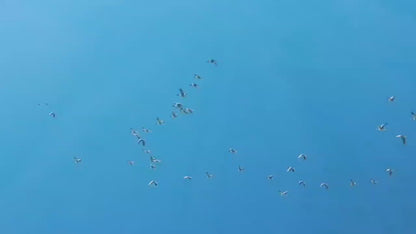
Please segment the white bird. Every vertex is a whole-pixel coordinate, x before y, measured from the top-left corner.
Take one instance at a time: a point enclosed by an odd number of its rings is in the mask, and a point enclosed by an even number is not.
[[[388,174],[390,176],[392,176],[393,172],[393,170],[389,168],[385,170]]]
[[[198,88],[199,86],[199,85],[195,83],[191,83],[190,86],[194,88]]]
[[[217,65],[217,61],[213,59],[209,59],[207,62],[215,65],[216,67]]]
[[[179,109],[183,109],[184,108],[183,104],[179,103],[175,103],[174,102],[173,107]]]
[[[400,138],[401,139],[403,144],[406,144],[407,140],[407,137],[404,135],[399,134],[399,135],[396,136],[396,138]]]
[[[387,123],[384,123],[380,125],[377,127],[378,132],[379,131],[384,131],[388,129],[386,129]]]
[[[197,79],[201,80],[202,78],[200,75],[196,74],[194,74],[194,78]]]
[[[186,97],[186,94],[182,88],[181,89],[180,87],[178,96],[183,97],[183,98]]]
[[[412,120],[416,120],[416,113],[415,112],[411,112]]]
[[[395,96],[392,96],[388,98],[389,103],[390,102],[394,102],[395,100]]]
[[[82,159],[77,157],[73,157],[75,164],[81,163],[82,161]]]
[[[237,152],[237,150],[233,148],[229,148],[229,150],[228,151],[233,154],[236,154]]]
[[[279,193],[281,197],[283,197],[287,196],[288,192],[289,191],[283,191],[279,190]]]
[[[240,173],[243,173],[245,170],[246,169],[240,166],[238,166],[238,169]]]
[[[207,178],[211,179],[212,177],[213,179],[214,175],[209,173],[209,172],[204,173],[206,174]]]
[[[322,188],[329,189],[329,187],[327,183],[321,183],[320,186]]]
[[[370,183],[373,184],[377,184],[378,183],[375,179],[371,178],[373,179],[370,179]]]
[[[148,187],[149,186],[157,187],[158,186],[158,182],[154,180],[152,180],[148,183]]]
[[[130,166],[134,166],[135,163],[136,162],[131,160],[129,161],[128,162]]]
[[[193,178],[190,176],[184,176],[184,179],[187,180],[191,180]]]
[[[138,137],[139,137],[139,135],[137,131],[135,129],[131,128],[130,127],[131,133],[132,135]]]
[[[174,119],[178,117],[176,113],[177,112],[172,111],[171,113],[171,117]]]
[[[303,154],[300,154],[298,157],[298,159],[306,160],[307,159],[307,155]]]
[[[306,187],[306,184],[303,180],[299,180],[298,183],[298,185],[303,185],[301,186]]]
[[[350,185],[351,187],[355,187],[357,184],[357,182],[353,181],[355,180],[350,179]]]
[[[295,168],[293,167],[288,167],[287,172],[295,172]]]
[[[150,159],[151,163],[161,163],[161,160],[158,159],[153,156],[150,156]]]
[[[53,112],[50,112],[49,115],[50,116],[53,118],[57,117],[55,116],[57,115]]]
[[[268,175],[267,178],[269,180],[273,180],[274,175],[273,177],[273,175]]]
[[[164,120],[160,119],[158,116],[156,119],[158,125],[163,125],[165,123]]]

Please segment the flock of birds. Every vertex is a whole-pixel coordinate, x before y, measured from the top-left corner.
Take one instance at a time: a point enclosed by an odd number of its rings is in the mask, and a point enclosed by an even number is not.
[[[138,130],[130,128],[131,135],[135,137],[138,145],[143,146],[143,152],[149,156],[151,169],[155,169],[162,161],[154,156],[151,150],[146,148],[147,142]],[[180,114],[190,115],[194,113],[194,110],[186,106],[179,102],[177,102],[172,105],[173,109],[170,114],[171,118],[174,119],[178,118]],[[203,79],[200,75],[194,73],[194,79],[198,80],[189,84],[189,86],[193,88],[198,88],[200,84],[194,83]],[[383,123],[376,127],[376,131],[382,132],[386,131],[388,123]],[[395,137],[400,139],[403,145],[407,145],[407,137],[402,134],[395,135]],[[179,88],[177,96],[181,98],[187,97],[187,94],[183,88]],[[153,187],[159,186],[159,182],[154,179],[148,182],[148,186]],[[166,123],[162,118],[156,117],[156,125],[165,125]],[[303,153],[297,156],[298,159],[305,162],[309,157]],[[232,156],[238,153],[237,149],[231,147],[227,150]],[[384,170],[388,176],[392,176],[394,173],[394,169],[388,168]],[[325,182],[321,182],[319,186],[323,189],[328,190],[330,186]],[[308,184],[302,179],[298,181],[298,185],[305,188]],[[279,190],[279,194],[283,197],[287,196],[289,192],[286,190]],[[147,134],[152,132],[152,130],[144,127],[142,127],[141,132]],[[74,163],[78,164],[82,163],[82,159],[78,157],[73,157]],[[349,183],[351,187],[355,187],[359,184],[351,178]],[[295,173],[295,167],[289,166],[286,171],[288,173]],[[207,63],[217,66],[217,61],[214,59],[209,59]],[[207,171],[204,173],[208,179],[214,178],[214,175]],[[374,178],[370,178],[369,182],[374,185],[379,182]],[[392,103],[396,100],[395,96],[388,97],[388,102]],[[55,112],[51,111],[49,115],[52,119],[57,117]],[[416,121],[416,113],[411,111],[411,119]],[[192,176],[186,175],[182,179],[190,181],[192,180]],[[135,165],[135,161],[129,159],[128,163],[131,167]],[[245,169],[239,165],[238,170],[239,173],[244,173]],[[265,176],[267,180],[273,180],[274,175]],[[42,105],[48,106],[48,102]],[[40,107],[42,104],[38,104]]]

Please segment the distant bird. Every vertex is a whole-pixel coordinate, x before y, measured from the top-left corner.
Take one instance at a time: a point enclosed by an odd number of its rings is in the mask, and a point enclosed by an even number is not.
[[[228,151],[233,154],[236,154],[237,152],[237,150],[233,148],[229,148],[229,150]]]
[[[185,114],[192,114],[193,112],[194,111],[190,108],[185,108],[180,110]]]
[[[287,172],[295,172],[295,168],[293,167],[288,167]]]
[[[273,177],[273,175],[268,175],[267,178],[269,180],[273,180],[274,175]]]
[[[403,144],[406,144],[407,140],[407,137],[404,135],[399,134],[399,135],[396,136],[396,138],[400,138],[401,139]]]
[[[394,102],[395,100],[395,96],[392,96],[388,98],[389,103],[390,102]]]
[[[195,83],[191,83],[190,86],[194,88],[198,88],[199,86],[199,85]]]
[[[139,137],[137,143],[143,145],[141,146],[145,146],[145,144],[146,144],[144,139]]]
[[[411,112],[412,120],[416,120],[416,113],[415,112]]]
[[[389,168],[385,170],[388,175],[391,176],[392,176],[393,172],[393,170]]]
[[[378,183],[375,179],[371,178],[373,179],[370,179],[370,183],[373,184],[377,184]]]
[[[165,123],[164,120],[160,119],[158,116],[156,119],[158,125],[163,125]]]
[[[299,180],[298,183],[298,185],[303,185],[301,186],[306,187],[306,184],[303,180]]]
[[[157,187],[158,186],[158,182],[154,180],[152,180],[148,183],[148,187],[149,186]]]
[[[146,128],[142,127],[142,131],[145,133],[151,133],[151,130]]]
[[[298,157],[298,159],[306,160],[307,159],[307,155],[303,154],[300,154]]]
[[[191,180],[193,178],[190,176],[184,176],[184,179],[187,180]]]
[[[143,153],[150,154],[151,154],[151,150],[147,149],[142,150],[145,152]]]
[[[134,166],[135,163],[136,162],[131,160],[129,161],[128,162],[130,166]]]
[[[150,164],[150,168],[152,169],[156,169],[156,165],[152,164]]]
[[[211,179],[212,177],[213,179],[214,175],[209,173],[209,172],[204,173],[206,174],[207,178]]]
[[[246,169],[240,166],[238,166],[238,169],[240,173],[243,173],[245,170]]]
[[[207,62],[215,65],[216,67],[217,65],[217,61],[213,59],[209,59]]]
[[[174,119],[178,117],[176,113],[177,112],[172,111],[171,113],[171,117]]]
[[[161,163],[161,160],[160,160],[153,156],[150,156],[150,159],[151,163]]]
[[[327,183],[321,183],[320,186],[322,188],[329,189],[329,187]]]
[[[175,108],[179,109],[183,109],[184,108],[183,104],[179,103],[174,103],[172,106]]]
[[[55,116],[57,115],[53,112],[50,112],[49,115],[50,116],[53,118],[57,117]]]
[[[283,191],[279,190],[279,193],[281,197],[283,197],[287,196],[288,192],[289,191]]]
[[[351,187],[355,187],[357,185],[357,181],[356,183],[353,179],[350,179],[350,185]]]
[[[380,125],[377,127],[378,132],[379,131],[385,131],[386,129],[386,127],[388,123],[384,123]]]
[[[138,132],[134,129],[132,128],[130,128],[131,132],[132,135],[138,137],[139,136]]]
[[[183,98],[186,97],[186,94],[182,88],[181,89],[180,87],[178,96],[183,97]]]
[[[200,75],[196,74],[194,74],[194,78],[199,80],[203,79],[202,78]]]
[[[75,164],[81,163],[82,161],[82,159],[77,157],[73,157]]]

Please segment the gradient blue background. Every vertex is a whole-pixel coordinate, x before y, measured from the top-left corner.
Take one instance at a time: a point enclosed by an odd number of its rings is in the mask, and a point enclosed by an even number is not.
[[[70,0],[55,1],[1,0],[0,5],[0,157],[0,233],[20,233],[240,233],[415,233],[415,185],[416,121],[411,121],[410,111],[416,111],[416,44],[416,5],[415,1],[357,0],[314,1],[298,0],[231,1],[209,0],[196,1]],[[155,171],[149,170],[149,161],[128,131],[143,125],[154,131],[146,137],[150,148],[163,162]],[[183,102],[196,110],[194,115],[181,117],[173,121],[169,117],[172,103],[179,100],[176,94],[179,87],[185,87],[189,95]],[[189,90],[195,72],[204,76],[199,90]],[[408,145],[404,146],[394,136],[400,133],[408,135]],[[374,129],[383,122],[389,122],[388,131],[381,133]],[[146,185],[152,179],[157,179],[161,185],[153,190]],[[154,125],[157,115],[168,122],[164,127]],[[310,156],[302,163],[295,158],[302,152]],[[218,68],[205,62],[208,58],[218,59]],[[318,187],[323,180],[331,186],[327,192]],[[395,175],[389,178],[384,171],[388,167],[395,169]],[[353,189],[348,185],[351,178],[358,180],[359,186]],[[305,190],[296,185],[302,178],[309,184]],[[233,146],[240,152],[233,157],[226,151]],[[280,198],[278,189],[290,191],[287,198]],[[213,181],[204,177],[205,170],[215,174]],[[82,157],[82,165],[74,165],[73,156]],[[296,168],[294,175],[284,172],[289,165]],[[367,181],[373,176],[380,183],[374,186]],[[397,96],[396,103],[387,103],[387,97]],[[183,180],[184,175],[194,176],[190,184]],[[239,175],[237,165],[245,167],[246,173]],[[276,176],[272,182],[265,180],[268,173]],[[56,120],[47,115],[50,110],[57,114]],[[136,160],[136,166],[130,167],[126,160]],[[36,106],[47,101],[49,106]]]

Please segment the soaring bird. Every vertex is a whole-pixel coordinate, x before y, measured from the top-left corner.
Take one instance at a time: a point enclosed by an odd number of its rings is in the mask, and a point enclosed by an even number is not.
[[[163,125],[165,123],[164,120],[160,119],[158,116],[156,119],[158,125]]]
[[[174,119],[178,117],[176,113],[177,112],[172,111],[171,113],[171,117]]]
[[[239,165],[238,168],[239,172],[242,173],[245,171],[245,168],[244,168]]]
[[[407,138],[405,135],[402,135],[400,134],[396,136],[396,138],[400,138],[401,139],[403,144],[406,144]]]
[[[180,87],[178,96],[182,97],[186,97],[186,94],[182,88],[181,89]]]
[[[386,129],[386,127],[388,123],[384,123],[380,125],[377,127],[378,132],[379,131],[385,131]]]
[[[132,128],[130,128],[131,132],[132,135],[138,137],[139,136],[138,132],[134,129]]]
[[[185,114],[192,114],[193,113],[193,109],[189,108],[185,108],[180,110]]]
[[[274,175],[273,177],[273,175],[268,175],[267,178],[269,180],[273,180]]]
[[[183,109],[184,108],[183,104],[179,103],[175,103],[171,106],[178,109]]]
[[[143,153],[150,154],[151,154],[151,150],[147,149],[142,150],[145,152]]]
[[[320,186],[322,188],[329,189],[329,187],[327,183],[321,183]]]
[[[303,154],[300,154],[298,157],[298,159],[306,160],[307,159],[307,155]]]
[[[295,172],[295,168],[293,167],[288,167],[287,172]]]
[[[207,62],[215,65],[216,67],[217,65],[217,61],[213,59],[209,59]]]
[[[150,168],[152,169],[156,169],[156,165],[152,164],[150,164]]]
[[[207,178],[211,179],[212,177],[213,179],[214,175],[208,172],[204,173],[206,174]]]
[[[386,171],[386,174],[387,172],[389,176],[392,176],[393,172],[393,170],[389,168],[388,168],[384,171]]]
[[[141,146],[145,146],[145,144],[146,144],[144,139],[139,137],[137,143],[143,145]]]
[[[237,150],[233,148],[229,148],[229,150],[228,151],[233,154],[236,154],[237,152]]]
[[[145,133],[151,133],[151,130],[146,128],[142,127],[142,131]]]
[[[158,182],[154,180],[152,180],[148,183],[148,187],[149,186],[157,187],[158,186]]]
[[[134,166],[135,163],[136,162],[131,160],[129,161],[128,162],[130,166]]]
[[[350,179],[350,185],[351,187],[355,187],[357,185],[357,181],[356,183],[353,179]]]
[[[415,112],[411,112],[412,120],[416,120],[416,113]]]
[[[82,161],[82,159],[77,157],[73,157],[75,164],[81,163]]]
[[[375,179],[371,178],[370,181],[371,184],[377,184],[378,183]]]
[[[194,78],[199,80],[203,79],[202,78],[200,75],[196,74],[194,74]]]
[[[161,163],[161,160],[160,160],[153,156],[150,156],[150,159],[151,163]]]
[[[50,112],[49,115],[50,116],[53,118],[57,117],[55,116],[57,115],[53,112]]]
[[[392,96],[388,98],[389,103],[390,102],[394,102],[395,100],[395,96]]]
[[[279,190],[279,193],[281,197],[283,197],[287,196],[288,192],[289,191],[283,191]]]
[[[303,185],[301,186],[306,187],[306,184],[303,180],[299,180],[298,183],[298,185]]]
[[[184,179],[187,180],[191,180],[193,178],[190,176],[184,176]]]
[[[191,83],[190,86],[194,88],[198,88],[200,86],[196,83]]]

